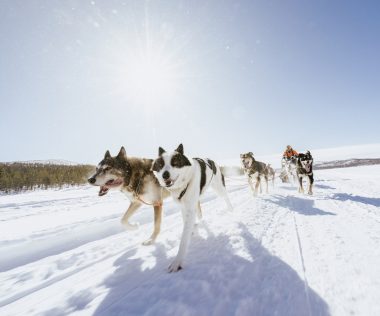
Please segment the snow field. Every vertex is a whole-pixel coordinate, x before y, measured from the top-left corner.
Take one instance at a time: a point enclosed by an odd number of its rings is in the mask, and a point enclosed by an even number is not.
[[[380,197],[380,166],[363,167],[317,171],[314,196],[300,195],[294,186],[276,182],[276,187],[255,199],[243,178],[227,178],[227,186],[234,208],[234,212],[224,212],[225,203],[210,191],[202,201],[204,220],[197,225],[183,271],[169,275],[166,269],[177,252],[182,228],[180,212],[170,199],[165,201],[162,231],[155,245],[142,247],[141,242],[150,236],[153,224],[153,212],[150,207],[143,207],[132,221],[140,222],[140,230],[124,231],[119,222],[128,205],[126,198],[116,191],[99,198],[96,188],[87,187],[61,190],[39,191],[17,195],[0,197],[0,315],[380,315]]]

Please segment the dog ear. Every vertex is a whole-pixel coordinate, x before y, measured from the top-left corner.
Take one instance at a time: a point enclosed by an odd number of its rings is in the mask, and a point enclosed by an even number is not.
[[[175,151],[183,155],[184,153],[183,143],[182,145],[181,143]]]
[[[248,154],[253,157],[254,156],[252,152],[249,152]]]
[[[105,154],[104,159],[109,158],[111,158],[111,155],[108,149]]]
[[[117,158],[126,158],[126,151],[124,147],[122,146],[117,156]]]
[[[158,154],[159,156],[163,156],[161,155],[166,152],[162,147],[159,147]]]

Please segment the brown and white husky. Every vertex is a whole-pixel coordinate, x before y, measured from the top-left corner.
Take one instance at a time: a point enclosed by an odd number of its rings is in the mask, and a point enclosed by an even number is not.
[[[154,230],[150,238],[142,243],[145,245],[153,244],[160,231],[163,199],[171,195],[165,188],[161,187],[158,181],[151,170],[153,161],[152,159],[138,158],[127,156],[125,149],[121,147],[119,154],[113,158],[109,151],[106,152],[104,157],[97,166],[95,174],[87,180],[92,185],[100,187],[99,196],[104,196],[110,189],[116,189],[126,194],[130,201],[130,205],[121,220],[126,229],[133,230],[138,228],[138,225],[129,223],[130,217],[144,204],[152,205],[154,212]]]

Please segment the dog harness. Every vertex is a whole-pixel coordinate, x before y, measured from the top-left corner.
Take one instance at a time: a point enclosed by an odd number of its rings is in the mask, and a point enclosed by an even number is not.
[[[146,205],[161,207],[162,207],[163,203],[162,201],[158,201],[151,203],[149,203],[143,200],[139,194],[140,182],[143,177],[141,177],[140,176],[139,181],[135,192],[131,187],[131,189],[133,192],[134,198]]]
[[[181,199],[185,194],[188,188],[189,184],[189,182],[183,191],[182,191],[177,199],[180,200],[181,200]]]
[[[141,202],[146,205],[153,206],[162,207],[163,203],[159,201],[157,201],[153,203],[149,203],[144,201],[139,195],[135,195],[135,198]]]

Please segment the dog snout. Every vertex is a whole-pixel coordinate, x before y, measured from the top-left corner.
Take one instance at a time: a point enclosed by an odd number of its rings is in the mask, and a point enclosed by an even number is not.
[[[167,171],[165,171],[162,175],[162,176],[164,180],[168,180],[170,177],[170,173]]]
[[[95,177],[92,177],[88,179],[88,181],[90,184],[94,184],[96,181]]]

